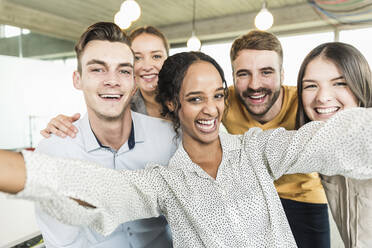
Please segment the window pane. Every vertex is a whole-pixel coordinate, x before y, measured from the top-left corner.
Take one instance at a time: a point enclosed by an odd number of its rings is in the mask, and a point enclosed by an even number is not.
[[[308,53],[314,48],[318,45],[327,42],[332,42],[334,38],[333,32],[326,32],[324,33],[318,33],[302,35],[291,36],[285,37],[278,37],[281,43],[283,48],[283,56],[284,80],[283,84],[288,85],[292,85],[296,86],[297,82],[297,77],[298,71],[303,60]]]
[[[341,31],[340,34],[340,41],[343,42],[348,43],[356,47],[366,58],[370,66],[372,65],[372,51],[371,47],[372,41],[372,28],[365,28],[363,29],[349,30]]]

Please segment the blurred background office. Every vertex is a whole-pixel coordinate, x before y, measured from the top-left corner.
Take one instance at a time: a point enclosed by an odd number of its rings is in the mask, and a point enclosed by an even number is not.
[[[233,83],[229,54],[231,43],[238,36],[256,28],[255,19],[259,12],[270,12],[273,18],[272,25],[268,30],[278,36],[284,48],[284,63],[285,77],[284,84],[296,86],[297,74],[300,64],[307,53],[318,44],[331,41],[340,41],[352,44],[363,53],[371,65],[372,61],[372,1],[368,0],[283,0],[279,1],[235,0],[114,0],[85,0],[0,0],[0,143],[0,149],[18,149],[35,147],[41,138],[39,132],[50,118],[60,113],[69,114],[77,112],[84,113],[85,107],[81,93],[72,87],[72,73],[76,68],[76,60],[74,52],[74,44],[84,30],[90,25],[99,21],[114,21],[129,32],[138,26],[151,25],[158,27],[167,37],[171,46],[170,54],[189,50],[187,43],[191,36],[201,41],[200,50],[214,57],[223,67],[229,85]],[[23,243],[40,235],[33,218],[33,207],[31,203],[6,200],[0,194],[0,248],[16,246],[20,247],[43,246],[35,242]],[[343,246],[334,241],[333,248]],[[137,11],[140,15],[126,18]],[[127,10],[130,5],[138,9]]]

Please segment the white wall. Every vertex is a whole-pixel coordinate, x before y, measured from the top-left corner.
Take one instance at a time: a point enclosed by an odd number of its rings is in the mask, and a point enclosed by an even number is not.
[[[33,145],[37,144],[40,139],[39,131],[43,127],[45,127],[47,120],[59,113],[71,114],[76,112],[85,113],[85,106],[82,94],[72,86],[72,73],[75,67],[71,65],[66,65],[49,61],[44,61],[29,59],[23,59],[12,57],[0,56],[0,136],[0,148],[7,149],[11,149],[25,147],[29,147],[31,143],[30,128],[32,132]]]

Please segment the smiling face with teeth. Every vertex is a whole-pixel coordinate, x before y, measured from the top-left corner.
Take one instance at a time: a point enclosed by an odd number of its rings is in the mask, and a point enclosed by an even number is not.
[[[135,87],[133,73],[133,54],[129,47],[125,44],[120,42],[114,42],[97,40],[93,40],[86,45],[80,58],[82,69],[81,73],[75,71],[73,76],[75,88],[83,91],[88,113],[91,119],[95,118],[107,120],[116,120],[121,118],[126,110],[130,111],[128,107],[131,97],[135,91]]]
[[[336,65],[331,61],[322,56],[318,56],[307,65],[304,76],[302,80],[302,100],[305,113],[310,120],[325,121],[340,110],[352,107],[358,107],[358,100],[348,86],[344,77]]]
[[[280,112],[282,95],[281,84],[283,80],[283,72],[281,67],[280,58],[276,51],[266,50],[242,49],[244,50],[239,51],[234,61],[232,62],[235,91],[239,98],[253,118],[262,123],[270,121]]]
[[[135,56],[135,76],[137,85],[141,91],[142,95],[147,93],[153,94],[157,86],[158,80],[158,75],[161,68],[164,62],[167,57],[167,52],[163,40],[159,37],[155,35],[147,33],[143,33],[133,39],[131,46],[134,52]]]
[[[199,61],[192,64],[188,69],[183,80],[179,96],[180,103],[181,107],[178,113],[179,118],[183,135],[183,143],[191,144],[195,142],[207,144],[218,142],[219,127],[224,110],[224,91],[222,79],[218,71],[211,63],[203,61]]]

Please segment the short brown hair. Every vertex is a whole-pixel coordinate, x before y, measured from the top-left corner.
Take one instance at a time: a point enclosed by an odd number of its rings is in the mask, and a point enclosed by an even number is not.
[[[129,35],[129,37],[132,43],[135,38],[144,33],[146,34],[150,34],[159,37],[162,41],[164,46],[168,57],[169,55],[169,44],[166,37],[165,36],[160,30],[153,26],[145,26],[134,29]]]
[[[87,28],[87,30],[83,33],[75,46],[75,50],[78,61],[78,70],[81,74],[82,68],[80,60],[86,46],[90,41],[97,40],[115,42],[120,42],[126,44],[130,48],[131,43],[129,38],[121,28],[115,24],[111,22],[99,22],[94,24]]]
[[[282,67],[283,59],[283,52],[281,44],[277,37],[271,33],[263,31],[256,30],[252,30],[246,34],[236,39],[233,43],[230,51],[230,55],[231,63],[237,58],[239,51],[246,49],[259,50],[264,50],[275,51],[279,56],[279,60],[280,68]]]

